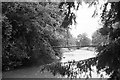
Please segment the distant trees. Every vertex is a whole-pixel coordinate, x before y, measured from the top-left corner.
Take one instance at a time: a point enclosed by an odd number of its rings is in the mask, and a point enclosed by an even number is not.
[[[75,45],[76,38],[73,37],[68,28],[68,32],[67,30],[65,36],[66,41],[65,42],[65,46],[68,46]]]
[[[86,33],[82,33],[84,34],[79,34],[77,37],[76,41],[76,45],[81,46],[90,45],[91,43],[91,39],[88,38]]]
[[[69,40],[69,45],[76,45],[76,38],[72,37],[70,37]]]
[[[92,36],[92,44],[94,45],[98,45],[103,44],[101,45],[108,44],[109,40],[108,42],[108,36],[102,35],[101,34],[99,30],[98,30],[94,32]]]

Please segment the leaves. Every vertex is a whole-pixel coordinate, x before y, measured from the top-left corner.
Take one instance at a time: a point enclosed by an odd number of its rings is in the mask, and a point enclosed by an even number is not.
[[[75,8],[75,3],[73,2],[61,2],[59,6],[59,8],[63,9],[63,8],[65,4],[66,9],[64,10],[66,10],[64,19],[62,24],[61,27],[67,28],[70,24],[71,26],[74,20],[74,23],[76,23],[76,18],[75,13],[72,12],[71,9],[72,8],[76,9]],[[78,3],[78,5],[79,5],[79,4]]]
[[[85,74],[86,78],[88,77],[86,76],[91,77],[92,77],[91,73],[92,75],[91,71],[92,73],[92,67],[96,65],[96,62],[97,58],[95,57],[93,58],[92,58],[85,60],[77,61],[79,62],[73,61],[69,61],[64,63],[60,62],[57,62],[50,64],[42,66],[41,71],[47,70],[53,74],[54,75],[60,74],[60,75],[64,77],[67,76],[67,78],[78,78],[78,74],[79,76],[83,74],[81,73],[87,73],[90,75]]]
[[[97,31],[93,33],[92,38],[92,44],[97,45],[105,45],[109,43],[108,36],[103,34],[104,33],[99,31],[102,31],[100,30],[105,31],[101,29],[99,30],[97,30]],[[101,48],[103,47],[100,48],[103,49],[105,47]],[[99,47],[98,51],[100,49]]]
[[[14,69],[15,67],[23,65],[23,66],[29,64],[27,65],[35,64],[35,63],[40,65],[46,63],[51,62],[56,59],[56,55],[57,53],[60,58],[61,54],[59,49],[56,50],[51,47],[54,46],[60,45],[59,40],[63,41],[63,38],[58,36],[58,35],[64,36],[64,34],[62,35],[60,34],[60,26],[62,22],[63,17],[62,16],[59,12],[58,4],[54,3],[47,3],[44,5],[41,3],[37,3],[32,2],[30,3],[22,2],[24,3],[18,2],[3,2],[2,5],[2,12],[3,10],[2,17],[3,17],[2,24],[3,24],[2,27],[3,31],[2,32],[2,46],[3,44],[2,50],[3,48],[2,56],[3,62],[2,66],[5,67],[2,69],[6,71],[7,67],[11,67]],[[66,32],[62,31],[61,32],[65,33]],[[17,66],[12,66],[15,64]]]
[[[103,25],[103,27],[98,31],[102,34],[100,35],[107,36],[108,36],[107,40],[108,38],[107,45],[106,43],[101,45],[100,43],[99,46],[97,48],[98,56],[97,54],[98,59],[98,63],[97,65],[98,73],[99,71],[104,69],[105,72],[110,75],[111,78],[109,79],[114,80],[116,80],[120,77],[117,75],[120,75],[119,72],[120,65],[119,65],[120,63],[119,58],[120,58],[119,54],[120,46],[119,44],[120,40],[119,36],[120,38],[119,32],[120,30],[118,26],[119,26],[119,24],[120,18],[119,20],[120,13],[119,15],[120,11],[118,8],[120,3],[120,2],[113,2],[109,3],[106,3],[104,6],[103,13],[102,11],[101,21]],[[107,9],[110,4],[110,8],[109,10]],[[113,25],[117,23],[118,23],[117,25]]]

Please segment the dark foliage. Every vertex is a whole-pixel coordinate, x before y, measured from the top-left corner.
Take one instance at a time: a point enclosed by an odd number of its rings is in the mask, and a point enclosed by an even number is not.
[[[71,11],[71,8],[74,8],[75,10],[75,3],[73,2],[61,2],[59,6],[59,8],[63,9],[64,5],[67,7],[65,14],[64,12],[65,16],[65,17],[61,26],[62,27],[66,28],[70,25],[72,25],[74,19],[74,23],[76,23],[76,18],[75,14]],[[63,11],[62,9],[61,11]],[[79,4],[78,3],[78,5],[79,5]]]
[[[104,69],[106,73],[110,75],[111,78],[109,79],[114,80],[119,80],[120,78],[120,64],[119,66],[120,62],[120,27],[119,27],[120,25],[119,24],[115,25],[113,24],[119,23],[120,19],[120,2],[113,2],[111,3],[106,3],[101,17],[102,19],[102,23],[104,24],[103,28],[100,29],[101,34],[104,35],[108,35],[109,37],[109,44],[105,45],[99,45],[99,47],[97,49],[98,53],[99,51],[98,56],[98,63],[97,65],[98,71]],[[111,4],[111,8],[108,12],[107,8],[108,4]]]
[[[92,44],[95,45],[99,45],[97,46],[101,45],[105,45],[109,43],[109,40],[107,35],[101,35],[101,31],[100,33],[101,30],[102,29],[95,31],[92,36]],[[103,33],[102,32],[102,34],[103,34]],[[101,47],[101,49],[102,49],[102,48]],[[98,50],[99,50],[99,49],[98,48]]]
[[[93,71],[92,67],[96,65],[97,57],[93,57],[95,58],[92,58],[84,60],[78,61],[79,62],[74,61],[64,62],[66,63],[58,62],[54,63],[42,66],[41,70],[43,73],[45,69],[46,70],[50,72],[54,75],[60,74],[62,77],[66,77],[65,76],[68,78],[78,78],[78,74],[80,79],[80,74],[81,76],[84,72],[86,74],[83,76],[86,76],[86,78],[92,78],[92,74],[91,71]]]
[[[54,3],[53,4],[49,3],[43,4],[42,3],[38,3],[14,2],[3,2],[2,5],[2,66],[3,68],[1,69],[6,70],[13,69],[22,65],[24,66],[27,65],[35,64],[35,63],[40,65],[52,62],[54,60],[56,60],[56,55],[60,57],[61,57],[61,54],[59,49],[53,49],[52,46],[55,46],[60,45],[59,40],[63,41],[61,40],[64,38],[59,38],[60,33],[60,29],[61,30],[59,27],[63,18],[59,12],[59,9],[57,8],[58,4]],[[64,31],[61,31],[62,32],[64,33]],[[44,6],[42,5],[44,4]],[[64,36],[63,34],[62,36]]]

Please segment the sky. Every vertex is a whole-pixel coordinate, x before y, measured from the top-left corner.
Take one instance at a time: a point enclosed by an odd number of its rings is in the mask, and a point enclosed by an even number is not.
[[[70,31],[73,36],[74,37],[78,37],[76,36],[83,33],[87,33],[88,37],[91,39],[92,39],[92,35],[99,27],[100,29],[100,24],[99,26],[98,21],[100,17],[98,16],[97,16],[93,18],[92,16],[94,12],[95,8],[94,6],[93,6],[89,8],[88,7],[87,8],[88,4],[85,4],[83,1],[82,6],[79,7],[78,11],[76,11],[76,17],[77,15],[76,20],[77,24],[76,25],[72,25]]]

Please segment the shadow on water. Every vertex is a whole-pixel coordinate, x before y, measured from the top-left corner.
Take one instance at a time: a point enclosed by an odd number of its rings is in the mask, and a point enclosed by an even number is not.
[[[92,76],[93,67],[96,65],[96,59],[97,61],[96,57],[92,57],[94,58],[85,59],[87,60],[74,61],[73,59],[73,61],[63,62],[65,63],[61,62],[57,62],[50,64],[42,66],[41,71],[42,72],[46,71],[46,70],[52,73],[54,76],[59,74],[59,76],[60,74],[62,78],[81,78],[82,77],[87,78],[91,78]]]

